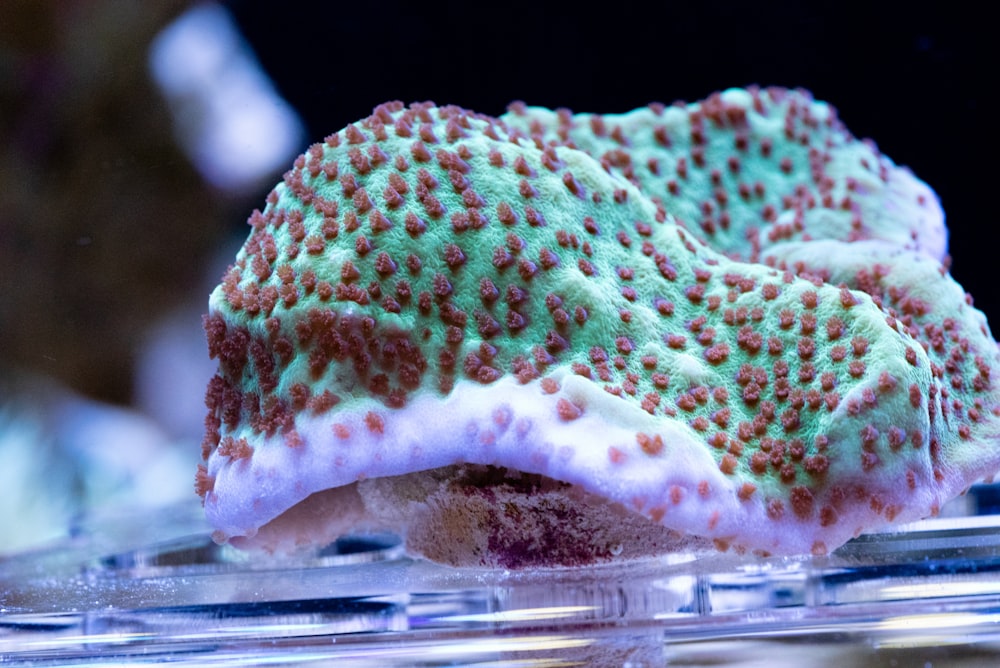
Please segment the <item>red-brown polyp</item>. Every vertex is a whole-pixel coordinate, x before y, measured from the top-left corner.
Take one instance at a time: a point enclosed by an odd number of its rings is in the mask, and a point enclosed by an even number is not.
[[[251,219],[251,235],[213,296],[204,325],[220,371],[209,385],[207,429],[197,487],[219,539],[276,550],[322,543],[353,527],[380,526],[404,531],[411,551],[446,563],[507,566],[575,564],[705,545],[761,554],[817,554],[886,523],[923,517],[999,466],[997,352],[985,322],[937,260],[944,253],[942,219],[930,189],[842,129],[829,108],[798,91],[727,91],[696,105],[652,108],[620,117],[584,117],[519,107],[500,120],[453,107],[391,103],[306,151]]]

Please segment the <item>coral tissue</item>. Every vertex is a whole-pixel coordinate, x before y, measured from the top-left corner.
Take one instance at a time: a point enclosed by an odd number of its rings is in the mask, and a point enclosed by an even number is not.
[[[924,183],[845,129],[831,107],[798,90],[733,88],[695,104],[654,105],[621,115],[575,114],[515,104],[499,119],[452,107],[390,103],[308,149],[249,220],[251,234],[211,299],[204,326],[219,369],[207,392],[207,432],[196,484],[218,539],[277,551],[326,540],[353,526],[391,526],[405,531],[412,551],[449,564],[572,564],[702,545],[758,554],[824,554],[863,531],[935,514],[944,502],[997,470],[998,351],[983,316],[942,265],[947,237],[937,197]]]

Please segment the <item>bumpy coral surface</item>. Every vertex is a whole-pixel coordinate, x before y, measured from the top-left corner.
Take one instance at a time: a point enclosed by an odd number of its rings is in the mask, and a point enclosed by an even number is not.
[[[502,120],[538,140],[580,148],[600,161],[607,171],[633,182],[699,239],[726,255],[755,262],[774,253],[790,241],[829,239],[848,241],[877,239],[920,250],[938,259],[944,258],[946,243],[943,215],[932,190],[879,152],[871,142],[857,141],[836,117],[835,109],[799,90],[728,90],[695,104],[656,105],[619,115],[573,114],[514,104]]]
[[[983,317],[939,262],[945,251],[943,218],[928,187],[843,129],[830,108],[797,91],[728,90],[694,106],[652,107],[618,117],[581,116],[517,106],[500,120],[453,107],[389,104],[306,151],[249,221],[253,232],[212,298],[205,322],[211,353],[221,365],[208,390],[207,432],[196,484],[220,539],[247,536],[311,495],[357,482],[462,464],[494,466],[552,478],[680,533],[712,539],[718,547],[761,553],[824,553],[866,529],[935,513],[942,503],[999,467],[997,351]]]

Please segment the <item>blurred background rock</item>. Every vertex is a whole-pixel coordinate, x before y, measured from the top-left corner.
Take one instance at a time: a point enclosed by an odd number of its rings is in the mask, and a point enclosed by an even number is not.
[[[40,2],[36,0],[6,0],[0,4],[0,208],[0,270],[4,275],[0,303],[4,364],[55,377],[82,393],[120,403],[129,403],[138,344],[151,320],[190,296],[203,279],[199,271],[227,230],[218,220],[224,206],[174,143],[170,114],[148,75],[147,56],[151,39],[187,4],[179,1]]]
[[[815,2],[611,3],[587,11],[578,3],[415,3],[403,0],[363,3],[143,0],[1,0],[0,5],[0,455],[11,490],[0,496],[0,551],[65,532],[72,518],[111,499],[136,498],[154,506],[181,498],[197,502],[190,488],[200,438],[203,387],[212,371],[199,328],[208,293],[246,235],[245,219],[299,151],[387,100],[435,100],[498,115],[512,99],[578,111],[621,112],[654,101],[698,100],[714,90],[753,83],[803,87],[836,106],[853,134],[873,138],[896,163],[908,165],[940,194],[952,235],[953,273],[998,327],[1000,292],[995,289],[993,160],[1000,149],[991,97],[998,54],[990,23],[954,4]],[[140,462],[161,459],[152,485]],[[38,485],[47,483],[47,501],[39,506]]]
[[[247,211],[292,159],[303,140],[295,114],[277,98],[227,14],[220,7],[173,0],[4,0],[0,5],[0,448],[5,493],[0,498],[0,553],[65,533],[86,513],[113,502],[148,508],[192,496],[190,481],[201,428],[204,386],[212,372],[200,331],[200,319],[210,290],[238,247]],[[253,125],[254,109],[274,122],[276,107],[287,128]]]

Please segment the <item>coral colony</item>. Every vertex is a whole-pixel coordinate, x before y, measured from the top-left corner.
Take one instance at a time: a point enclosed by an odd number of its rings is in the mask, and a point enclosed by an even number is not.
[[[212,297],[204,328],[220,370],[207,391],[207,431],[196,486],[218,539],[280,551],[328,539],[353,526],[382,525],[406,530],[410,550],[447,563],[513,566],[581,563],[703,545],[757,554],[824,554],[866,530],[936,514],[943,503],[999,469],[997,351],[984,317],[943,266],[946,232],[937,199],[927,186],[846,130],[831,107],[796,89],[730,89],[696,104],[654,105],[619,116],[579,114],[514,105],[499,119],[452,107],[390,103],[307,150],[249,220],[251,235]]]

